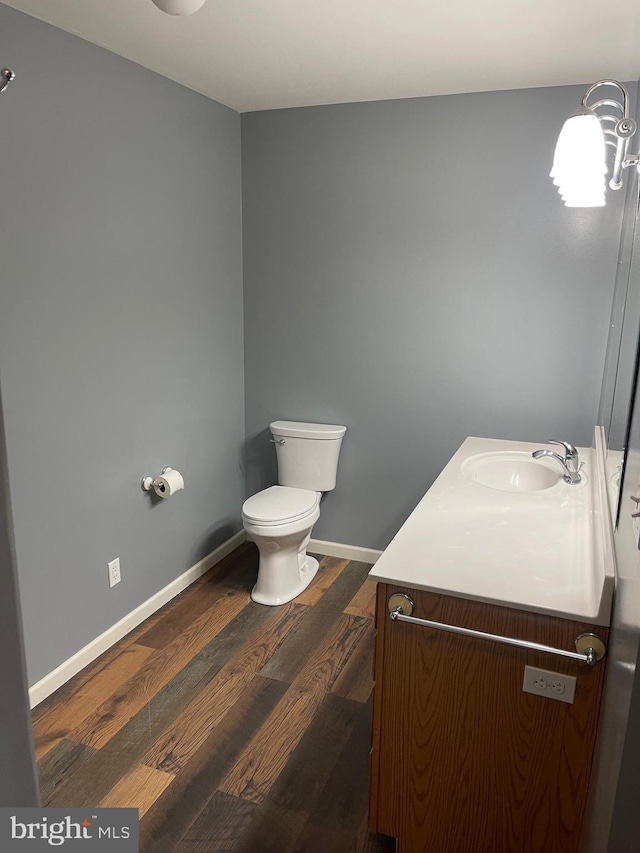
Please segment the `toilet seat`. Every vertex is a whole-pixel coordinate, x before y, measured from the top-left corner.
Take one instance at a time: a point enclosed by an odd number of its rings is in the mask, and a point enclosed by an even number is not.
[[[279,486],[272,486],[247,499],[243,505],[242,510],[243,518],[249,522],[263,527],[280,525],[298,521],[314,513],[318,507],[319,493],[310,490]]]

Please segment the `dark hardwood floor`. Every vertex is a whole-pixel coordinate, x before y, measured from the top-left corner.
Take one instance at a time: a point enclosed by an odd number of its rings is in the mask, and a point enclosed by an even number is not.
[[[257,550],[247,542],[33,710],[33,722],[43,806],[132,806],[140,809],[140,850],[147,853],[382,853],[395,850],[395,841],[367,833],[367,801],[372,681],[374,584],[367,580],[368,564],[323,557],[315,580],[294,602],[274,608],[254,604],[248,595],[257,573]]]

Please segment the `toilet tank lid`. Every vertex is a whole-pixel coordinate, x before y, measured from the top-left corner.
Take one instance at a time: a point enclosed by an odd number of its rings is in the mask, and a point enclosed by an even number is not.
[[[270,424],[270,430],[273,435],[311,439],[332,440],[338,439],[343,437],[347,427],[340,425],[284,421],[275,421]]]

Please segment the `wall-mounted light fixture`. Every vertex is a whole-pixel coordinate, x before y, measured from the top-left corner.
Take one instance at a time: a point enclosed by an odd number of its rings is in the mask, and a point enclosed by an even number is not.
[[[611,177],[608,185],[613,191],[622,188],[622,173],[625,168],[634,167],[639,168],[639,154],[629,154],[629,143],[636,131],[637,124],[629,115],[629,97],[626,88],[616,80],[601,80],[589,87],[582,99],[581,108],[572,114],[563,126],[557,142],[551,176],[566,206],[573,207],[595,207],[605,205],[607,161],[611,163]],[[605,86],[617,89],[616,98],[608,97],[588,103],[595,91]],[[609,148],[615,149],[615,154],[610,153]]]
[[[205,0],[151,0],[157,7],[168,14],[177,15],[188,15],[193,13],[200,9],[204,4]]]

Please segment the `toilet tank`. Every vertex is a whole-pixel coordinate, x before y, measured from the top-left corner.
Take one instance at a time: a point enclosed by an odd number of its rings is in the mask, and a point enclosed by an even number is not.
[[[278,469],[278,484],[285,486],[321,492],[335,489],[338,461],[342,440],[346,430],[345,426],[325,424],[276,421],[270,424],[270,430],[276,442]]]

